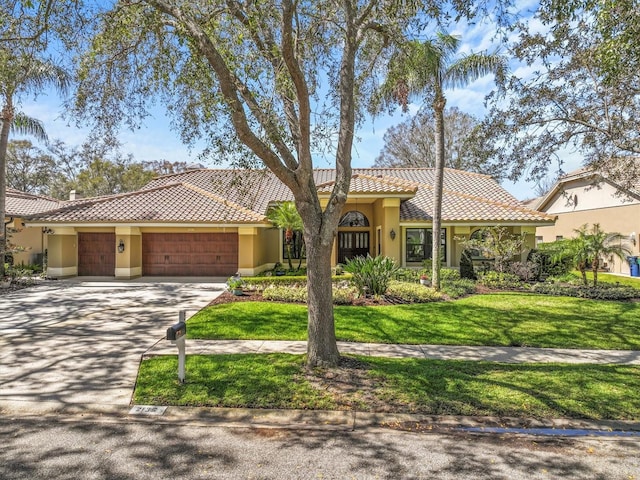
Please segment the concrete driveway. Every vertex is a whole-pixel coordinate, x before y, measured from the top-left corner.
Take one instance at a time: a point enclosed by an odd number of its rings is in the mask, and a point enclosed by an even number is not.
[[[158,342],[164,342],[166,328],[177,321],[179,310],[187,310],[187,318],[206,305],[224,290],[224,279],[167,279],[145,278],[128,281],[102,281],[87,278],[80,280],[54,281],[0,297],[0,412],[44,413],[52,411],[121,410],[129,405],[141,355]]]

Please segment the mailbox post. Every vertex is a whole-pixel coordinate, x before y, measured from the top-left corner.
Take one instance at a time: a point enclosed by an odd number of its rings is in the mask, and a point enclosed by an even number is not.
[[[186,332],[187,330],[185,318],[185,311],[179,311],[179,322],[173,325],[167,329],[166,338],[168,340],[178,348],[178,378],[181,383],[185,383],[185,367],[186,345]]]

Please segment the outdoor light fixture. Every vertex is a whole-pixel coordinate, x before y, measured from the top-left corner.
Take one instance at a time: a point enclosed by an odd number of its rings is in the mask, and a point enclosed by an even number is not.
[[[393,228],[392,228],[390,232],[390,236],[393,241],[396,237],[396,233]]]
[[[630,242],[635,246],[636,244],[636,232],[632,232],[629,237]]]
[[[118,251],[119,253],[123,253],[125,249],[125,245],[123,240],[121,239],[120,239],[118,247]]]

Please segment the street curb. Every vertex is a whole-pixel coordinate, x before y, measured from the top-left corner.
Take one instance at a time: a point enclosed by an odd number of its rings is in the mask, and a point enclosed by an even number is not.
[[[462,431],[473,428],[475,433],[483,433],[482,429],[517,430],[520,434],[529,430],[549,430],[562,437],[564,431],[583,431],[585,437],[591,432],[640,432],[640,422],[631,421],[575,419],[550,419],[480,416],[461,416],[345,411],[264,409],[207,407],[186,407],[168,406],[163,415],[130,415],[131,406],[113,405],[64,405],[44,402],[37,404],[24,404],[9,406],[4,405],[0,410],[0,418],[30,418],[55,419],[59,421],[87,421],[125,423],[182,424],[230,428],[320,430],[355,432],[389,429],[408,432],[435,433]],[[487,430],[486,434],[496,434]]]

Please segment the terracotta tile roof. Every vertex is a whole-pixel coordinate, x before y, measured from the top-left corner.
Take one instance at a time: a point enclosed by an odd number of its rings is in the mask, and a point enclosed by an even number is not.
[[[374,176],[362,173],[354,173],[351,178],[349,194],[415,194],[418,188],[418,184],[411,181],[396,177],[381,175]],[[335,180],[316,185],[319,193],[331,193],[335,184]]]
[[[6,188],[6,216],[24,216],[37,214],[60,207],[64,203],[55,199],[49,197],[22,192],[11,188]]]
[[[227,170],[200,169],[156,178],[143,189],[133,193],[89,199],[68,203],[66,207],[39,217],[38,220],[83,222],[88,221],[113,222],[149,221],[164,222],[263,222],[270,203],[293,200],[292,192],[269,170]],[[446,168],[444,178],[443,209],[443,222],[483,221],[548,223],[554,218],[530,209],[517,200],[489,176]],[[431,221],[434,170],[429,168],[372,168],[368,169],[354,169],[351,185],[351,194],[390,194],[403,196],[400,213],[401,221]],[[330,193],[335,178],[335,169],[316,169],[313,174],[320,193]]]
[[[181,183],[172,183],[166,185],[137,191],[130,193],[77,201],[70,205],[33,217],[32,220],[57,222],[178,222],[182,223],[187,222],[228,223],[265,222],[264,216],[217,195],[192,185]]]

